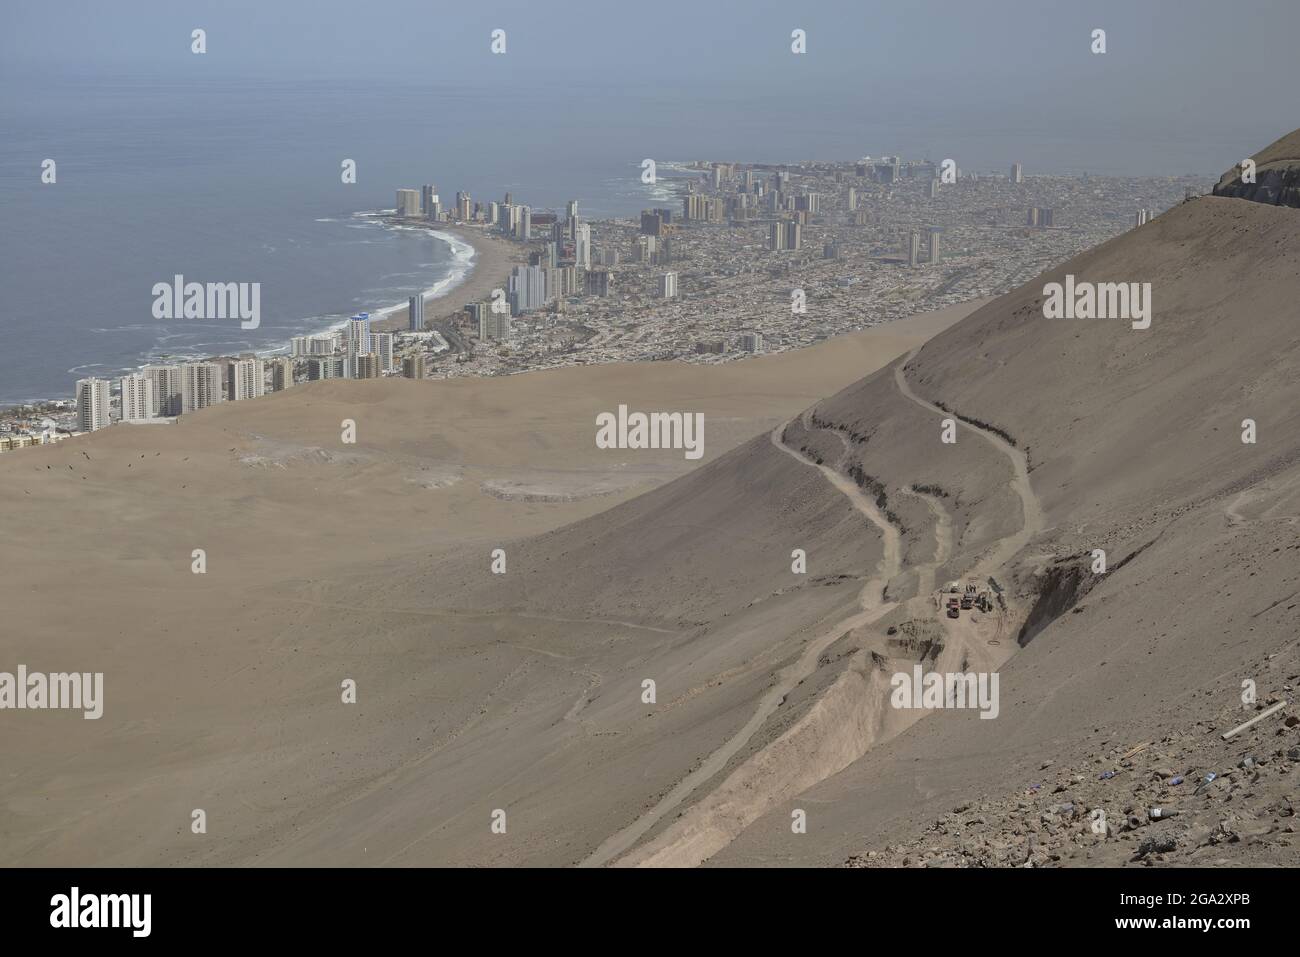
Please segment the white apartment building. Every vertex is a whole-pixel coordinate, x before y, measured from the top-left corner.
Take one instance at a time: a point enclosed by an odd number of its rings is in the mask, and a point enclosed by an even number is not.
[[[208,407],[223,401],[225,397],[222,388],[222,369],[217,362],[186,362],[182,368],[182,401],[183,411],[189,412]]]
[[[157,416],[157,404],[154,397],[152,379],[146,374],[136,373],[121,377],[120,383],[121,413],[122,420],[135,420],[151,418]]]
[[[184,378],[182,366],[173,364],[149,365],[144,367],[143,374],[148,377],[152,385],[153,414],[157,416],[168,417],[180,415],[184,410],[183,396],[184,392]]]
[[[272,383],[272,390],[278,392],[294,385],[294,364],[292,359],[280,357],[271,361]]]
[[[371,353],[378,356],[380,371],[386,373],[394,370],[394,333],[370,333]]]
[[[84,432],[94,431],[110,426],[110,384],[108,380],[91,377],[77,381],[76,385],[77,407],[80,430]]]
[[[421,212],[421,191],[413,189],[398,189],[396,193],[396,215],[407,217],[418,217]]]
[[[234,401],[260,397],[265,394],[265,372],[263,360],[254,358],[243,358],[229,363],[227,370],[227,398]]]

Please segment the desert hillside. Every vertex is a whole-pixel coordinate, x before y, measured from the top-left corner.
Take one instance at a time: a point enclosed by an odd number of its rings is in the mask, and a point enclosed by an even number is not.
[[[604,734],[615,733],[639,675],[674,678],[682,660],[707,661],[721,687],[765,677],[780,699],[759,698],[746,723],[598,849],[588,863],[693,864],[716,857],[719,862],[837,863],[881,840],[913,833],[925,816],[976,793],[1007,793],[1054,765],[1124,765],[1110,793],[1112,819],[1122,821],[1135,800],[1178,801],[1182,793],[1145,782],[1176,759],[1214,763],[1179,775],[1218,773],[1225,798],[1244,752],[1269,746],[1284,789],[1293,779],[1287,744],[1239,739],[1210,754],[1175,746],[1198,722],[1220,731],[1255,712],[1240,701],[1242,681],[1255,682],[1261,703],[1290,692],[1296,676],[1290,609],[1297,591],[1297,354],[1293,315],[1299,222],[1291,211],[1217,197],[1187,203],[975,312],[916,351],[696,472],[616,509],[516,545],[512,579],[500,586],[468,573],[463,588],[486,607],[651,619],[679,633],[641,642],[645,655],[616,683],[595,685],[583,712]],[[887,706],[886,677],[919,661],[939,671],[1000,671],[1002,707],[996,721],[944,710],[918,721]],[[1044,319],[1044,286],[1070,275],[1076,283],[1151,283],[1150,328],[1126,319]],[[1260,784],[1253,810],[1254,861],[1292,861],[1295,849],[1268,817],[1287,814],[1275,790]],[[934,592],[952,578],[992,584],[999,606],[952,621],[940,613]],[[783,560],[797,546],[821,560],[831,605],[808,606]],[[665,732],[689,740],[668,718],[679,702],[646,710],[658,731],[612,768],[620,781],[659,752]],[[1100,848],[1073,846],[1074,859],[1128,860],[1142,835],[1136,828]],[[1181,851],[1195,861],[1225,853],[1190,830]],[[1077,791],[1080,808],[1103,807],[1108,794],[1084,793],[1081,776],[1055,792]],[[988,861],[1011,863],[1027,842],[1014,832]],[[792,834],[789,815],[810,805],[818,827]],[[785,647],[783,669],[753,654]],[[1045,840],[1019,858],[1050,862]],[[1086,839],[1086,821],[1070,820],[1061,832]],[[689,707],[708,707],[705,688],[691,688]],[[947,418],[957,427],[955,443],[940,441]],[[1245,419],[1253,420],[1256,442],[1242,442]],[[1093,572],[1095,548],[1106,554],[1105,572]],[[1179,827],[1213,829],[1189,814]]]
[[[690,630],[659,622],[702,617],[650,608],[621,624],[564,608],[502,615],[527,550],[516,542],[610,510],[681,475],[696,475],[756,434],[765,434],[834,385],[852,383],[970,311],[964,307],[878,328],[804,350],[712,367],[674,363],[599,366],[493,379],[326,381],[185,416],[175,425],[118,426],[57,445],[0,455],[0,493],[7,504],[0,540],[6,622],[3,670],[104,672],[104,717],[92,721],[67,711],[9,712],[0,792],[0,860],[8,864],[368,863],[577,861],[588,830],[604,829],[608,794],[590,793],[596,811],[571,798],[572,760],[599,765],[599,753],[576,747],[587,733],[577,706],[596,673],[628,664],[627,650]],[[640,409],[693,410],[706,416],[704,457],[695,463],[676,450],[598,450],[593,441],[595,415],[621,403]],[[715,733],[702,721],[687,746],[667,748],[662,780],[686,771]],[[834,597],[834,587],[794,596],[812,611],[792,613],[792,631]],[[512,812],[512,841],[493,840],[488,814],[502,804]],[[665,699],[712,679],[711,661],[699,661]],[[802,495],[833,503],[833,492],[794,468]],[[502,587],[491,603],[462,589],[462,580]],[[489,575],[491,549],[509,550],[510,574]],[[553,779],[519,767],[553,752]],[[702,699],[726,721],[745,702],[739,687],[733,705]],[[838,564],[858,570],[871,560],[846,544]],[[627,809],[645,799],[642,781],[627,780]],[[207,811],[208,834],[191,834],[192,810]],[[510,784],[532,780],[539,811]],[[357,705],[340,702],[344,679],[357,682]],[[757,633],[744,639],[756,653],[770,651]],[[344,420],[355,423],[355,444],[342,441]],[[193,573],[195,549],[203,550],[207,570]],[[842,538],[861,529],[845,516]]]
[[[6,597],[18,616],[14,654],[31,667],[105,671],[110,706],[99,723],[49,712],[22,726],[0,794],[9,863],[606,865],[1233,862],[1296,864],[1290,800],[1300,769],[1300,738],[1286,709],[1228,742],[1219,734],[1291,695],[1300,675],[1292,614],[1300,594],[1300,359],[1293,305],[1300,290],[1300,219],[1288,208],[1213,196],[1188,202],[990,303],[885,327],[795,353],[717,367],[670,364],[597,367],[468,383],[325,383],[212,411],[175,427],[123,428],[0,461],[5,500],[24,505],[5,529]],[[705,413],[705,456],[594,447],[594,417],[618,407]],[[1000,676],[996,714],[891,707],[890,676],[916,668]],[[1046,284],[1149,284],[1150,320],[1045,318]],[[1134,810],[1158,803],[1180,811],[1174,821],[1127,823]],[[191,809],[208,810],[209,834],[189,833]],[[358,443],[339,445],[339,422],[356,420]],[[191,574],[191,548],[207,550],[208,574]],[[358,704],[339,703],[342,680],[357,681]],[[1100,809],[1112,824],[1097,834],[1087,816]],[[971,600],[948,610],[951,582]]]
[[[1300,768],[1295,721],[1284,713],[1225,743],[1218,735],[1293,693],[1300,677],[1293,623],[1300,578],[1300,342],[1292,303],[1300,291],[1300,220],[1293,210],[1221,198],[1186,203],[977,311],[898,364],[815,406],[811,419],[849,439],[847,462],[874,476],[891,498],[918,479],[944,487],[957,567],[989,558],[1001,545],[1009,512],[1034,531],[995,571],[1024,608],[1016,653],[1001,667],[1002,712],[993,722],[967,712],[941,711],[798,798],[820,824],[797,836],[789,834],[790,801],[782,802],[716,857],[718,862],[839,863],[923,864],[1116,863],[1135,861],[1296,864],[1291,802]],[[1079,282],[1151,282],[1154,310],[1149,330],[1121,320],[1044,320],[1043,286],[1070,273]],[[1124,826],[1126,813],[1164,804],[1183,815],[1160,829],[1161,852],[1140,849],[1155,830]],[[1016,486],[1015,455],[1023,456],[1036,512],[995,506]],[[955,447],[934,440],[942,408],[966,423]],[[1097,842],[1083,815],[1108,807],[1115,832]],[[1106,574],[1092,573],[1092,551],[1101,548],[1109,556]],[[989,455],[999,443],[1005,453],[1000,479]],[[919,417],[909,392],[937,409]],[[1254,682],[1258,700],[1243,704],[1243,682]],[[1245,419],[1254,420],[1256,442],[1242,442]],[[1192,793],[1208,773],[1218,782]]]
[[[1287,598],[1296,594],[1296,472],[1295,331],[1287,306],[1295,291],[1296,220],[1289,210],[1208,197],[1186,204],[975,312],[915,351],[683,478],[575,524],[509,544],[510,573],[494,580],[454,554],[435,567],[421,600],[434,609],[455,593],[482,611],[652,624],[635,642],[575,643],[564,653],[589,670],[578,712],[601,758],[575,770],[581,794],[601,793],[603,810],[640,780],[643,806],[616,805],[604,820],[624,820],[583,861],[590,864],[695,864],[704,861],[838,863],[888,834],[912,834],[930,810],[982,790],[1005,791],[1042,766],[1124,759],[1130,780],[1152,770],[1132,764],[1175,761],[1174,749],[1144,738],[1179,740],[1197,720],[1219,724],[1252,713],[1239,702],[1242,680],[1257,682],[1261,701],[1289,690]],[[996,721],[961,712],[899,712],[888,705],[888,676],[918,663],[939,671],[999,671],[1003,704]],[[1045,319],[1043,287],[1070,274],[1077,283],[1151,283],[1150,327],[1122,319]],[[998,604],[951,619],[940,613],[936,591],[953,578],[993,586]],[[1112,860],[1133,854],[1136,829],[1095,853]],[[790,812],[811,805],[816,833],[792,834]],[[636,694],[646,677],[673,696],[648,706]],[[989,861],[1011,863],[1025,841],[1013,834]],[[1135,797],[1116,784],[1112,818],[1121,822]],[[1289,842],[1262,840],[1268,859],[1289,860]],[[810,556],[807,576],[790,572],[793,548]],[[413,593],[416,575],[395,576],[393,595]],[[683,750],[699,749],[689,773],[673,769]],[[1253,419],[1258,441],[1242,443],[1242,420]],[[1228,782],[1236,759],[1212,754]],[[1105,550],[1109,567],[1095,574],[1093,549]],[[1262,789],[1258,814],[1268,817],[1273,792]],[[942,442],[944,419],[952,419],[957,441]],[[1052,856],[1035,842],[1038,864]]]

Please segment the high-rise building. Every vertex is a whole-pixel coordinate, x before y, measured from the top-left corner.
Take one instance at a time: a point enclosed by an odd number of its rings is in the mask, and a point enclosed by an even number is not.
[[[518,211],[514,231],[515,238],[524,241],[528,241],[531,237],[531,208],[527,206],[517,207]]]
[[[270,361],[272,385],[272,390],[276,392],[286,389],[294,385],[294,364],[291,358],[279,357]]]
[[[572,222],[578,218],[578,204],[577,200],[571,200],[567,202],[566,209],[566,218]]]
[[[371,354],[377,358],[380,374],[387,373],[395,370],[394,347],[394,334],[386,332],[380,333],[371,333]]]
[[[928,198],[933,199],[938,198],[940,180],[936,178],[932,178],[928,184]]]
[[[487,305],[483,302],[466,303],[463,310],[472,328],[477,328],[487,310]]]
[[[121,416],[123,420],[137,420],[156,417],[156,404],[153,393],[153,382],[149,376],[143,373],[134,373],[122,377],[120,381]]]
[[[669,271],[660,276],[658,286],[660,298],[668,299],[677,297],[678,289],[678,277],[676,272]]]
[[[485,341],[490,339],[505,340],[509,338],[511,331],[511,316],[507,313],[494,313],[486,309],[479,318],[478,335],[480,340]]]
[[[379,378],[381,374],[378,356],[372,353],[352,356],[352,378],[361,379]]]
[[[261,397],[265,391],[264,365],[262,360],[255,358],[242,358],[228,363],[227,370],[227,398],[232,401]]]
[[[434,203],[438,201],[438,197],[435,186],[431,184],[422,185],[421,192],[421,211],[428,219],[432,211]]]
[[[1014,163],[1011,167],[1009,177],[1010,182],[1014,184],[1019,184],[1023,182],[1023,168],[1021,163]]]
[[[368,354],[371,348],[370,339],[370,322],[368,313],[360,313],[350,319],[347,330],[348,335],[347,342],[347,351],[349,355],[357,355]]]
[[[556,242],[547,242],[544,253],[545,259],[545,265],[549,268],[554,268],[558,265],[559,257],[559,244]]]
[[[402,376],[409,379],[423,379],[425,376],[425,357],[421,354],[415,354],[404,357],[402,361]]]
[[[757,353],[763,351],[763,338],[761,334],[756,332],[748,332],[742,334],[740,340],[740,346],[743,351],[751,353]]]
[[[590,226],[586,224],[577,225],[575,245],[575,261],[577,266],[583,269],[591,269],[591,249]]]
[[[409,297],[408,301],[409,319],[408,327],[410,331],[416,332],[423,331],[425,322],[424,317],[424,298],[422,293]]]
[[[1146,224],[1149,220],[1149,210],[1145,208],[1140,208],[1136,214],[1135,225],[1139,227]]]
[[[558,267],[545,269],[546,279],[546,287],[548,299],[564,298],[577,294],[577,269],[573,266],[556,266]]]
[[[315,381],[326,379],[347,378],[346,369],[349,361],[346,356],[311,357],[308,362],[308,380]]]
[[[544,268],[538,266],[514,266],[509,277],[507,293],[511,308],[512,315],[520,315],[543,307],[547,299]]]
[[[470,221],[472,214],[472,199],[469,193],[458,191],[456,195],[456,217],[463,222]]]
[[[596,269],[587,272],[585,279],[587,294],[602,297],[607,297],[611,295],[613,282],[611,270],[605,269]]]
[[[793,221],[772,222],[769,233],[769,250],[796,250],[801,248],[802,230],[800,223]]]
[[[76,398],[79,426],[81,431],[90,432],[105,428],[111,424],[110,411],[110,380],[92,377],[78,380],[76,384]]]
[[[322,335],[318,336],[297,336],[291,338],[291,356],[296,357],[303,357],[315,355],[329,355],[334,351],[336,344],[336,337],[332,335]]]
[[[939,262],[940,258],[940,230],[935,228],[931,228],[928,235],[929,255],[929,262],[933,264]]]
[[[713,197],[692,193],[684,197],[683,202],[684,219],[688,221],[700,221],[719,222],[723,221],[725,213],[725,205],[720,198]]]
[[[816,214],[820,212],[820,195],[814,191],[795,197],[795,209],[809,212],[811,214]]]
[[[398,189],[396,193],[396,215],[404,217],[419,217],[421,210],[421,194],[419,190],[409,189]]]
[[[654,261],[657,247],[656,237],[648,235],[635,236],[632,252],[633,261],[638,262],[649,263]]]
[[[918,230],[910,230],[907,235],[907,253],[909,266],[915,267],[919,261],[920,239]]]
[[[152,382],[153,415],[167,417],[177,416],[183,413],[183,371],[180,365],[146,365],[142,371]]]
[[[857,189],[849,186],[847,194],[846,207],[849,212],[856,211],[858,207],[858,194]]]
[[[222,368],[217,362],[196,361],[185,363],[182,367],[182,403],[185,413],[208,407],[224,401],[225,397],[222,387]]]

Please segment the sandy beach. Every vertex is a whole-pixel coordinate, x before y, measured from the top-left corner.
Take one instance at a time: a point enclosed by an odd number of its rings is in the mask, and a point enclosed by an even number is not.
[[[427,322],[441,321],[461,312],[466,303],[489,299],[493,288],[505,288],[510,269],[513,265],[526,261],[526,247],[488,234],[482,228],[439,224],[429,226],[429,231],[452,234],[473,246],[475,254],[469,274],[464,281],[439,294],[425,297],[425,317]],[[375,331],[405,331],[408,327],[408,310],[401,307],[374,321],[372,325]]]

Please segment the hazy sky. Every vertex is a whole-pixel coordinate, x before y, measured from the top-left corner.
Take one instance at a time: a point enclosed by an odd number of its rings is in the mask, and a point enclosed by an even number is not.
[[[1300,75],[1293,43],[1300,32],[1300,4],[1294,0],[970,0],[667,2],[560,0],[433,2],[429,0],[115,0],[50,0],[40,3],[6,3],[0,11],[0,76],[20,84],[1,96],[19,96],[27,81],[54,84],[76,77],[110,74],[323,81],[342,89],[387,83],[464,88],[493,98],[511,90],[550,102],[557,137],[575,124],[635,126],[650,107],[658,124],[662,108],[689,97],[700,154],[726,152],[729,131],[761,131],[780,158],[843,158],[813,155],[840,142],[819,137],[874,125],[915,130],[918,143],[943,156],[947,129],[982,130],[992,137],[1031,134],[1142,152],[1142,169],[1158,158],[1173,172],[1215,173],[1285,132],[1295,113],[1287,107]],[[492,56],[488,34],[497,27],[507,30],[508,54]],[[190,31],[206,29],[209,51],[201,58],[190,53]],[[800,57],[790,53],[790,32],[805,29],[809,51]],[[1106,29],[1108,52],[1096,56],[1089,50],[1092,29]],[[863,142],[858,152],[889,151],[891,145]],[[1067,144],[1053,165],[1070,168]],[[754,135],[739,135],[736,148],[750,148]]]

